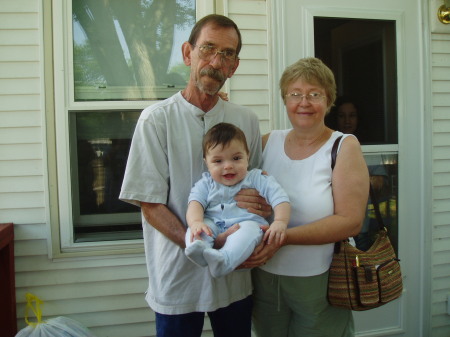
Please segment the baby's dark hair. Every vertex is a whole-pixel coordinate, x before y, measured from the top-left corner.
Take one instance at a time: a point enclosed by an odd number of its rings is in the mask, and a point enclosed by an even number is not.
[[[228,146],[232,140],[236,140],[240,141],[243,145],[248,155],[249,151],[245,135],[243,131],[235,125],[228,123],[219,123],[211,128],[204,137],[203,142],[203,157],[205,157],[208,151],[214,148],[219,145],[221,145],[224,147]]]

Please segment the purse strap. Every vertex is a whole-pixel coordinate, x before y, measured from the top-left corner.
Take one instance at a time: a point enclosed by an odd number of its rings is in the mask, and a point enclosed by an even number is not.
[[[332,147],[331,154],[331,168],[332,172],[335,166],[337,155],[337,150],[339,146],[340,142],[342,138],[342,135],[335,140],[335,141]],[[334,253],[337,254],[339,253],[341,245],[341,241],[337,241],[339,242],[335,242],[334,247]]]
[[[331,153],[331,169],[333,170],[334,168],[337,156],[337,150],[339,146],[341,140],[343,136],[341,134],[335,141],[332,148]]]

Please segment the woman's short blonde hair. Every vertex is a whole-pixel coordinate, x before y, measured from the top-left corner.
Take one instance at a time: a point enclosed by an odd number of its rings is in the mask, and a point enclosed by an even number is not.
[[[333,105],[336,98],[336,84],[333,72],[318,58],[311,57],[309,58],[303,58],[286,68],[281,77],[279,84],[282,98],[284,103],[286,103],[286,97],[288,86],[300,79],[311,84],[317,85],[324,89],[327,99],[327,114]]]

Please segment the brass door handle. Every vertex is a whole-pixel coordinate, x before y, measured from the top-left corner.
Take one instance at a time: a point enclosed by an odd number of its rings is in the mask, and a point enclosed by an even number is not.
[[[450,7],[448,7],[445,5],[441,5],[438,10],[437,15],[440,22],[446,24],[450,24]]]

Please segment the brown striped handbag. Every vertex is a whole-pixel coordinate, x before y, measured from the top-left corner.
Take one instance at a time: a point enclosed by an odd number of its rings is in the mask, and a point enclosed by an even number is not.
[[[328,300],[331,305],[358,311],[368,310],[385,304],[399,297],[402,293],[403,287],[401,270],[400,265],[388,236],[372,188],[370,188],[371,199],[374,206],[375,214],[380,227],[376,239],[370,248],[364,252],[351,245],[348,239],[335,243],[335,249],[332,262],[329,270],[328,289]],[[338,145],[341,137],[339,137],[334,144],[332,151],[332,168],[334,168]]]

